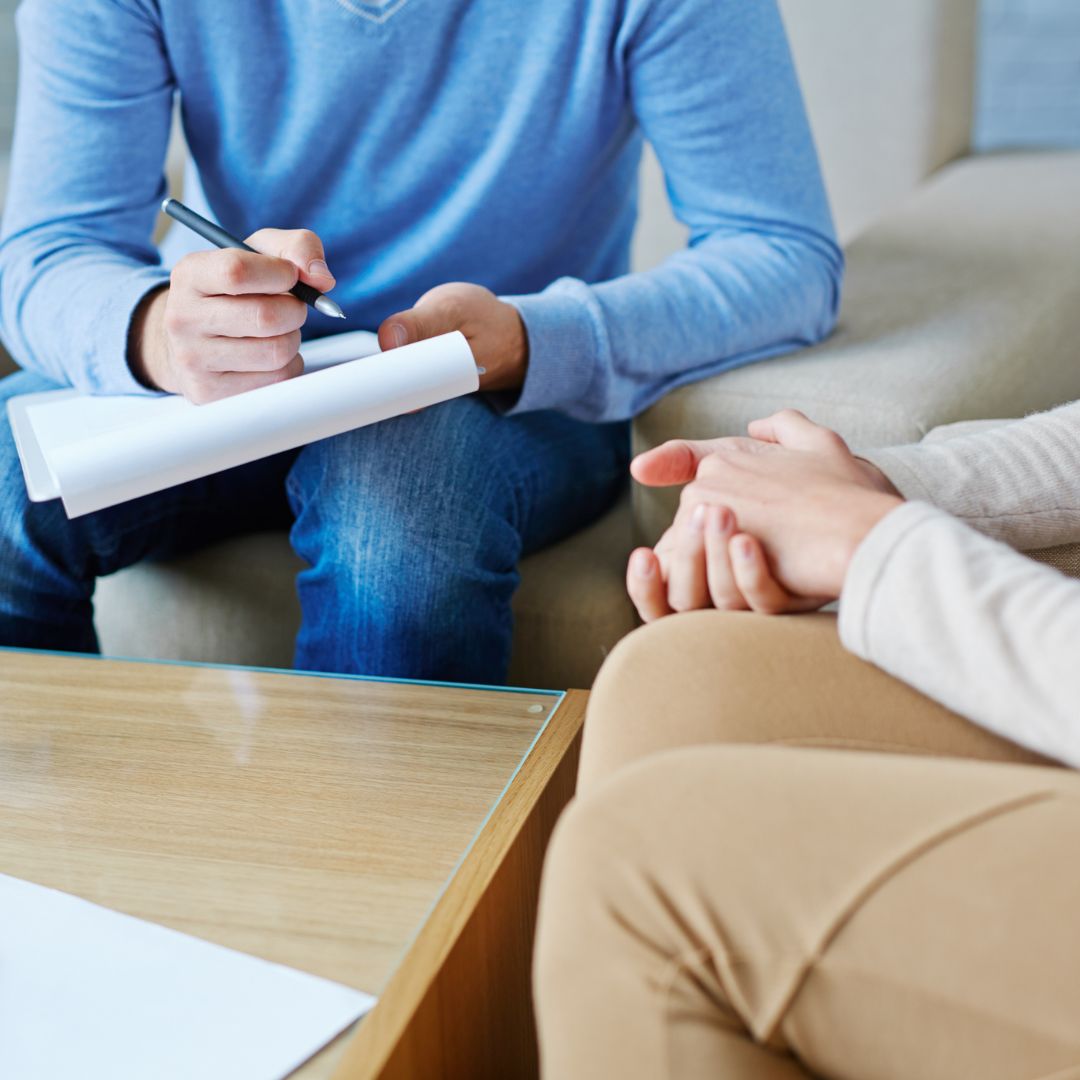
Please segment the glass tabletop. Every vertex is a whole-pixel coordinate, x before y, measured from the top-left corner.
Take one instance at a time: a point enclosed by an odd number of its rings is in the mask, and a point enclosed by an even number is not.
[[[0,649],[0,871],[84,897],[97,903],[378,995],[564,695],[554,692],[324,676],[210,665],[170,664]]]

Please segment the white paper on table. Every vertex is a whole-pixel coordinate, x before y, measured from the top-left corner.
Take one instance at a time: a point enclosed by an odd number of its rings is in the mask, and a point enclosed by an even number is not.
[[[119,913],[42,886],[0,874],[0,1077],[16,1080],[54,1080],[61,1077],[102,1080],[275,1080],[287,1076],[375,1004],[375,999],[365,993]]]
[[[198,407],[176,396],[85,396],[66,390],[11,399],[8,406],[30,496],[36,501],[60,496],[71,518],[475,391],[479,385],[476,365],[465,337],[455,332],[379,354],[373,334],[362,332],[326,338],[302,347],[307,369],[303,376]]]

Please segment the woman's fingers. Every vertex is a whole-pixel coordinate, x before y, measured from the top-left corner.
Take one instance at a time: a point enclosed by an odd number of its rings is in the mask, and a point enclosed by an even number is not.
[[[746,534],[736,534],[730,538],[727,546],[730,554],[730,564],[735,584],[742,596],[753,611],[764,614],[779,614],[784,612],[807,609],[806,601],[791,596],[775,579],[760,543],[753,537]]]
[[[647,623],[673,613],[668,603],[666,586],[656,554],[649,548],[639,548],[631,554],[627,570],[627,591],[642,620]]]
[[[796,409],[784,409],[768,417],[752,421],[748,427],[748,432],[753,439],[777,444],[792,449],[824,453],[847,448],[846,443],[835,431],[816,423]]]
[[[700,503],[690,513],[685,523],[678,531],[674,546],[666,563],[667,591],[667,601],[671,609],[678,612],[697,610],[709,606],[705,548],[705,526],[709,507]]]
[[[672,440],[639,455],[631,462],[631,473],[638,482],[648,486],[666,486],[686,483],[692,480],[703,457],[712,452],[723,440]]]
[[[719,610],[751,610],[763,614],[809,611],[822,606],[826,601],[793,596],[776,580],[760,542],[750,535],[738,532],[734,516],[727,507],[702,505],[695,508],[681,526],[668,531],[655,550],[641,547],[632,554],[627,571],[627,590],[642,620],[648,623],[674,613],[712,606]]]
[[[713,606],[719,610],[745,610],[748,605],[739,589],[733,574],[728,551],[728,542],[735,528],[734,516],[728,508],[721,506],[708,506],[706,518],[705,539],[707,587]]]

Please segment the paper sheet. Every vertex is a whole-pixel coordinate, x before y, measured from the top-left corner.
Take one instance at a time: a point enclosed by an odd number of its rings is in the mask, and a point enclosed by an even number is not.
[[[32,470],[26,469],[32,498],[62,497],[69,517],[74,517],[474,391],[479,387],[476,366],[465,338],[456,332],[380,354],[373,334],[360,332],[320,340],[302,348],[308,371],[301,377],[198,407],[178,397],[43,395],[22,407],[49,470],[51,482],[31,481]],[[25,466],[30,456],[20,433],[20,452]]]
[[[373,1005],[374,999],[364,993],[108,910],[78,898],[0,874],[0,1077],[16,1080],[193,1080],[276,1080],[289,1074]]]
[[[376,333],[368,331],[353,331],[348,333],[334,334],[301,345],[301,352],[305,361],[305,372],[310,372],[340,363],[375,354],[381,352]]]

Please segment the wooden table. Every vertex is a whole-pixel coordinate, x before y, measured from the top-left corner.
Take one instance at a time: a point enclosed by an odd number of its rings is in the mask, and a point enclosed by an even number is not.
[[[529,1077],[537,1070],[529,988],[529,961],[541,860],[554,820],[572,792],[585,694],[510,691],[301,675],[222,667],[128,662],[0,650],[0,870],[255,955],[379,994],[377,1008],[296,1074],[302,1078]]]

